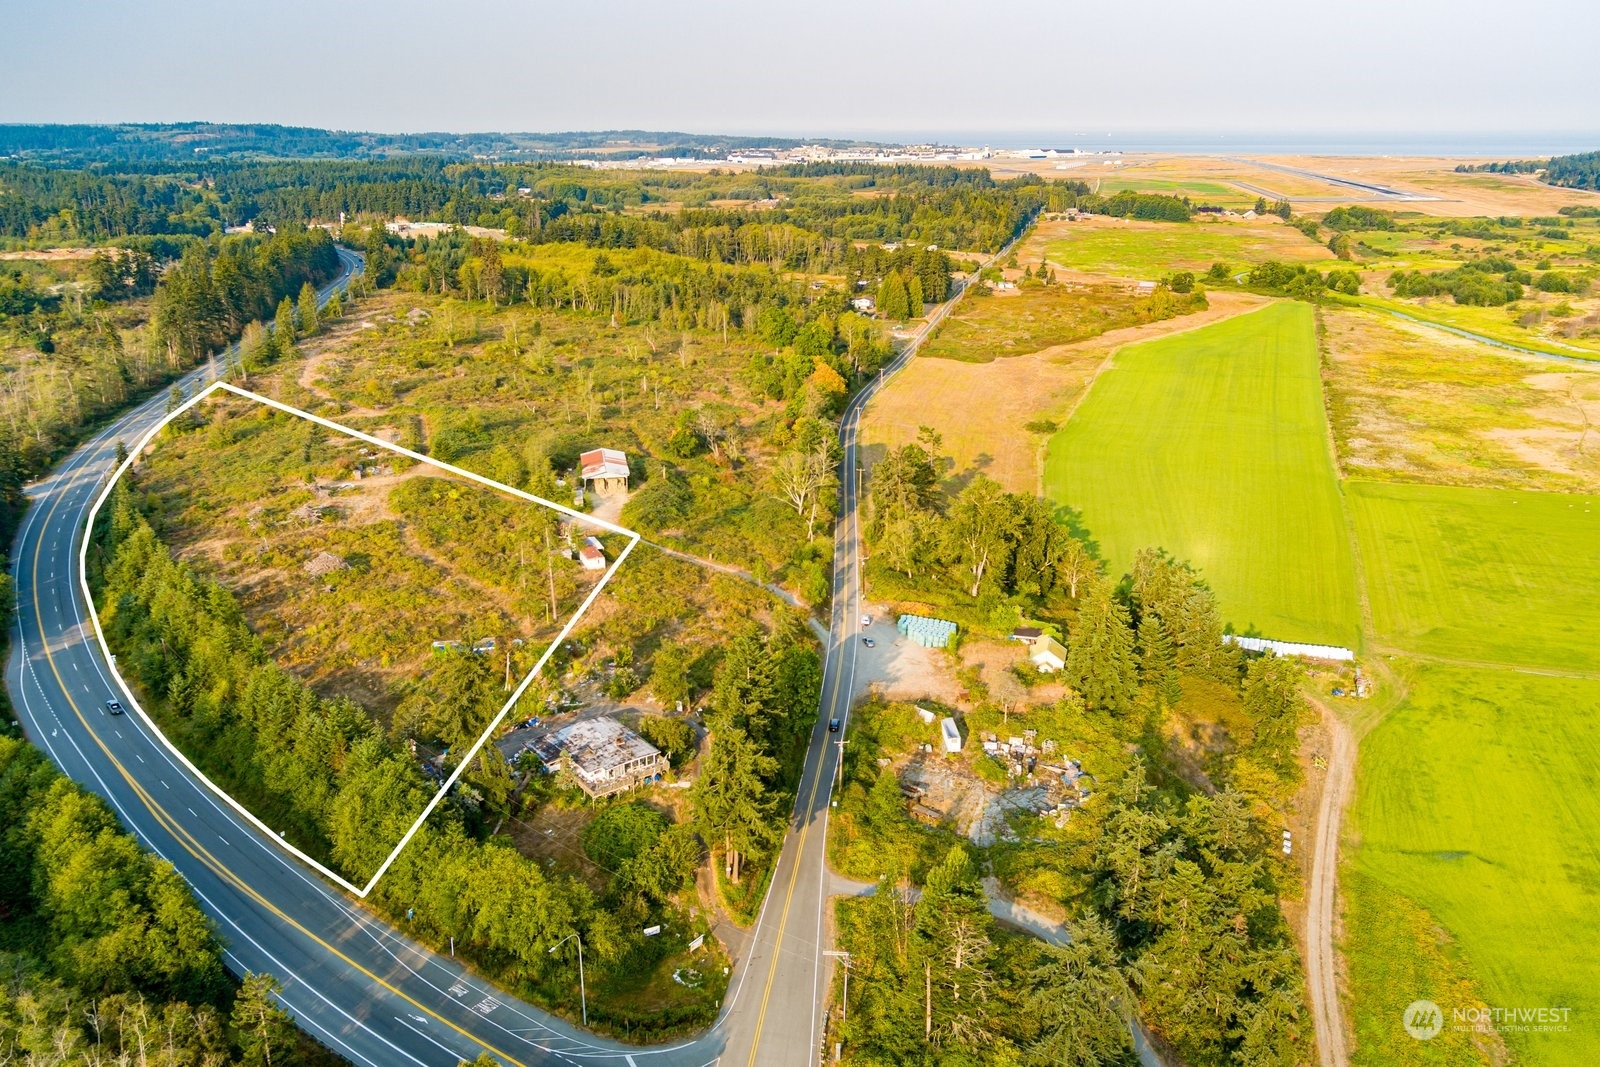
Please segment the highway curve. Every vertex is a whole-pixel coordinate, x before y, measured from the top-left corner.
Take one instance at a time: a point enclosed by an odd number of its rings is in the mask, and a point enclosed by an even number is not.
[[[877,380],[849,406],[840,428],[844,454],[836,543],[833,612],[824,663],[821,711],[811,739],[789,828],[756,929],[736,964],[727,999],[713,1028],[693,1040],[645,1048],[595,1037],[472,976],[460,965],[399,933],[287,854],[186,771],[140,715],[108,716],[103,705],[119,692],[98,646],[80,590],[77,553],[88,510],[112,469],[118,442],[133,443],[165,416],[166,394],[157,394],[118,418],[27,491],[31,502],[11,558],[19,602],[6,680],[26,734],[70,777],[107,799],[142,844],[166,859],[184,876],[227,944],[227,963],[236,972],[270,972],[284,983],[280,1001],[304,1029],[357,1065],[448,1067],[486,1051],[509,1067],[602,1062],[641,1067],[812,1065],[821,1057],[821,1014],[828,978],[823,963],[827,815],[840,752],[827,730],[828,719],[847,717],[853,685],[855,616],[860,610],[856,425],[861,406],[912,354],[960,296],[935,309],[928,323]],[[345,273],[319,294],[324,302],[361,269],[359,256],[340,250]],[[211,368],[201,367],[181,380],[188,391],[207,379]]]

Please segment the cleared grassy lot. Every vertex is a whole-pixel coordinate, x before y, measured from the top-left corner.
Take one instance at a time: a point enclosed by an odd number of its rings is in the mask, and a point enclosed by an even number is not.
[[[1434,999],[1449,1014],[1472,997],[1460,979],[1465,964],[1476,977],[1479,992],[1494,1007],[1571,1007],[1569,1032],[1504,1034],[1517,1061],[1534,1064],[1600,1063],[1600,926],[1594,920],[1596,894],[1600,891],[1600,848],[1592,830],[1600,821],[1600,792],[1593,787],[1595,766],[1600,760],[1600,681],[1547,677],[1505,670],[1426,665],[1407,669],[1410,696],[1364,742],[1351,828],[1362,844],[1349,861],[1357,876],[1345,879],[1350,900],[1346,923],[1359,1064],[1470,1063],[1476,1060],[1453,1034],[1423,1052],[1398,1024],[1403,1006],[1416,998]],[[1412,909],[1391,894],[1407,897],[1429,913],[1401,922]],[[1441,942],[1427,915],[1448,930],[1454,943]],[[1370,920],[1396,921],[1380,929],[1352,926]]]
[[[1053,262],[1072,270],[1154,280],[1174,271],[1204,272],[1215,262],[1224,262],[1236,270],[1269,260],[1285,262],[1333,261],[1335,257],[1327,248],[1294,229],[1277,222],[1231,220],[1161,223],[1093,218],[1072,224],[1063,238],[1045,243],[1046,256]]]
[[[1118,354],[1065,427],[1050,442],[1045,475],[1046,496],[1076,509],[1116,574],[1140,547],[1157,544],[1196,564],[1217,592],[1225,618],[1240,630],[1257,630],[1272,638],[1355,645],[1358,614],[1352,558],[1326,435],[1312,313],[1307,305],[1284,302],[1185,334],[1126,348]]]
[[[1026,286],[1015,291],[964,301],[940,327],[937,335],[921,350],[921,356],[979,363],[1091,338],[1108,331],[1163,320],[1205,308],[1204,297],[1164,293],[1139,298],[1126,286],[1114,284],[1080,285],[1057,285]]]
[[[1108,195],[1123,191],[1145,192],[1188,197],[1199,202],[1246,209],[1255,203],[1258,194],[1247,192],[1232,185],[1219,182],[1195,179],[1146,178],[1129,176],[1107,178],[1097,183],[1097,192]]]
[[[1360,541],[1375,629],[1385,643],[1419,653],[1468,661],[1585,670],[1597,670],[1600,618],[1600,497],[1455,487],[1354,482],[1347,486]]]

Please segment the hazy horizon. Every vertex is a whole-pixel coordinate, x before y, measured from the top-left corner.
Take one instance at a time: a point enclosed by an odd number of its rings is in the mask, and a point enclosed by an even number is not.
[[[0,72],[0,122],[262,122],[375,132],[653,130],[805,137],[858,136],[889,140],[988,138],[991,142],[1074,135],[1084,144],[1146,136],[1215,138],[1418,139],[1579,143],[1597,126],[1593,101],[1600,98],[1600,66],[1588,55],[1600,26],[1600,7],[1530,0],[1509,17],[1525,47],[1508,48],[1504,7],[1481,0],[1414,0],[1401,9],[1380,0],[1350,0],[1337,11],[1306,14],[1260,0],[1226,0],[1203,14],[1171,0],[1147,0],[1136,23],[1112,11],[1029,0],[986,14],[966,6],[917,11],[817,0],[801,14],[706,0],[688,8],[615,0],[543,12],[505,0],[469,0],[444,14],[421,0],[355,0],[340,6],[288,0],[267,12],[232,1],[153,0],[144,6],[0,0],[13,40],[72,45],[15,49]]]

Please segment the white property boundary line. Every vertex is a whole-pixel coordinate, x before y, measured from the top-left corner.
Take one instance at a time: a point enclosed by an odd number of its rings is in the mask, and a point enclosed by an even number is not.
[[[110,477],[89,511],[79,549],[80,584],[99,646],[129,704],[153,733],[196,778],[276,844],[361,899],[368,895],[523,695],[554,652],[566,638],[641,539],[636,532],[520,490],[239,387],[218,379],[170,413],[142,437]],[[169,739],[138,702],[119,670],[105,639],[87,579],[87,550],[98,513],[122,476],[166,426],[218,390],[237,395],[518,498],[553,509],[582,522],[630,538],[625,547],[444,783],[439,786],[428,804],[364,887],[359,887],[297,848],[224,791],[188,759]]]

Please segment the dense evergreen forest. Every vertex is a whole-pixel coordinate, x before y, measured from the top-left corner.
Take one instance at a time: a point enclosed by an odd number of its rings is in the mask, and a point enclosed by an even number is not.
[[[300,1034],[271,997],[278,985],[268,976],[249,976],[236,985],[224,970],[222,944],[172,866],[143,851],[105,803],[60,775],[38,750],[11,735],[0,735],[0,902],[0,1062],[82,1067],[114,1063],[312,1066],[342,1062]],[[132,1050],[145,1050],[144,1058],[128,1060]]]
[[[1600,192],[1600,151],[1552,158],[1546,168],[1546,181],[1554,185]]]
[[[677,209],[719,202],[769,201],[772,222],[792,222],[826,237],[887,240],[912,239],[951,248],[997,247],[995,236],[1013,234],[1020,222],[1044,204],[1050,189],[1067,190],[1032,177],[996,182],[983,170],[946,167],[817,164],[732,173],[596,171],[559,164],[490,164],[411,158],[381,161],[233,161],[121,163],[66,170],[19,162],[0,162],[0,237],[38,242],[101,241],[139,235],[199,235],[259,218],[267,223],[337,221],[340,214],[396,217],[504,228],[513,235],[537,235],[547,223],[568,214],[591,214],[659,205],[667,222]]]
[[[1459,172],[1518,173],[1532,174],[1544,171],[1544,180],[1549,184],[1562,187],[1600,191],[1600,150],[1544,159],[1502,161],[1477,164],[1461,164],[1455,169]]]

